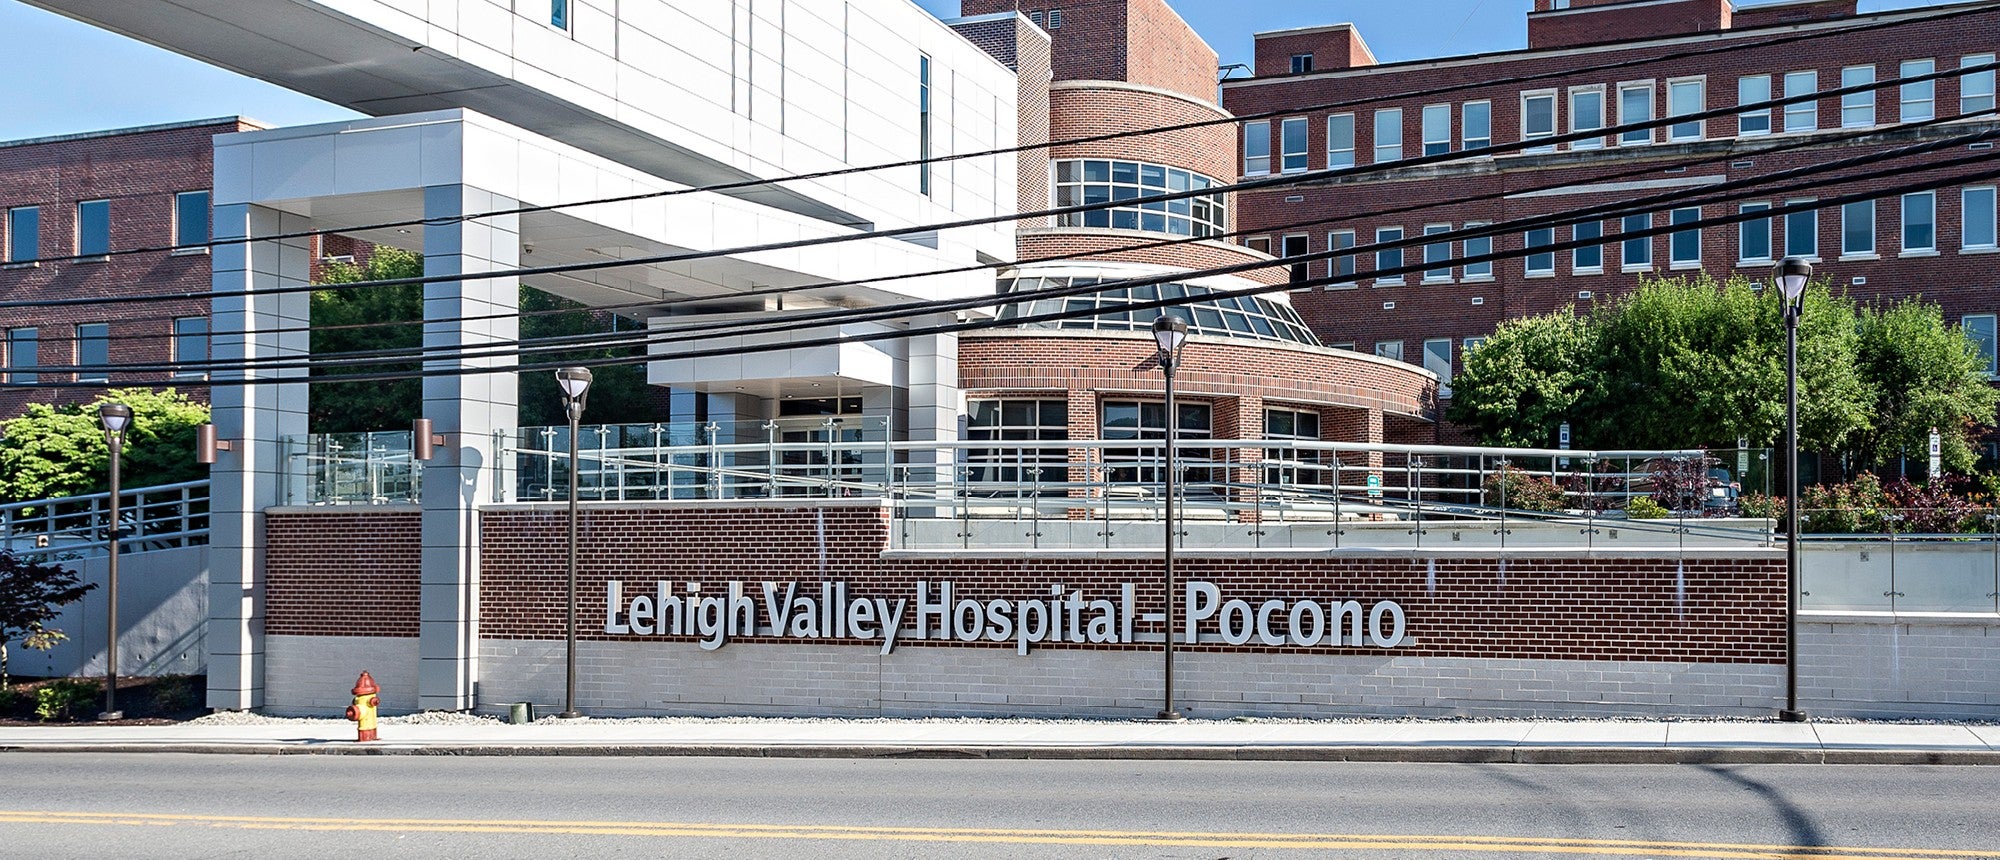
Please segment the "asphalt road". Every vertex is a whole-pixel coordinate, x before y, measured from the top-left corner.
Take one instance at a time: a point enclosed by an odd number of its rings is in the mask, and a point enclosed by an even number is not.
[[[853,760],[706,758],[138,755],[0,753],[0,842],[10,857],[637,857],[818,858],[1446,858],[1451,857],[2000,858],[2000,767],[1470,765],[1246,762]]]

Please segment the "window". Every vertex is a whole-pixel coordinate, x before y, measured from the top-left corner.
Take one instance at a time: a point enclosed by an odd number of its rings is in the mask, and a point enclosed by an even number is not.
[[[1541,91],[1522,94],[1521,138],[1525,141],[1551,137],[1556,134],[1556,121],[1555,95],[1553,91]],[[1553,144],[1526,148],[1527,153],[1546,153],[1554,150]]]
[[[1266,482],[1277,485],[1326,485],[1331,477],[1318,452],[1284,448],[1270,448],[1265,453]],[[1320,417],[1317,412],[1291,409],[1265,409],[1264,438],[1268,440],[1320,442]]]
[[[1772,263],[1772,221],[1768,218],[1739,221],[1739,263]],[[1742,204],[1739,211],[1745,213],[1769,211],[1770,203],[1757,202]]]
[[[1452,268],[1449,264],[1451,257],[1451,241],[1439,242],[1424,245],[1423,255],[1425,264],[1447,263],[1443,268],[1426,269],[1423,274],[1423,281],[1428,282],[1449,282],[1452,278]],[[1433,224],[1424,226],[1424,234],[1428,236],[1449,233],[1451,229],[1451,224]]]
[[[1378,273],[1388,272],[1401,268],[1403,264],[1403,250],[1399,247],[1377,250],[1374,270]],[[1383,227],[1376,230],[1376,243],[1381,244],[1400,242],[1403,238],[1403,229],[1399,227]],[[1399,273],[1385,276],[1378,274],[1377,284],[1403,284],[1403,277]]]
[[[103,366],[109,364],[109,343],[108,324],[102,323],[79,324],[75,327],[76,347],[76,364],[83,366]],[[80,382],[109,382],[108,371],[80,371],[75,378]]]
[[[1975,114],[1993,111],[1995,107],[1995,71],[1989,68],[1985,71],[1968,73],[1960,76],[1960,114]],[[1965,55],[1961,61],[1961,69],[1995,64],[1996,54]]]
[[[1403,111],[1399,108],[1377,110],[1374,115],[1374,163],[1392,162],[1403,158]]]
[[[1996,318],[1994,314],[1965,315],[1961,319],[1962,330],[1966,338],[1972,341],[1983,364],[1983,372],[1990,379],[2000,375],[2000,366],[1996,366]]]
[[[1090,277],[999,278],[997,285],[1002,294],[1012,295],[1068,288],[1096,288],[1080,295],[1009,302],[1001,307],[996,319],[1005,322],[1040,316],[1090,311],[1090,315],[1056,320],[1038,320],[1019,324],[1031,329],[1085,331],[1148,331],[1161,314],[1157,307],[1131,307],[1162,302],[1186,302],[1182,316],[1187,317],[1190,334],[1238,339],[1310,344],[1319,343],[1288,302],[1257,296],[1224,296],[1211,287],[1171,282],[1125,286],[1123,281]]]
[[[1842,206],[1842,256],[1872,256],[1876,254],[1875,239],[1875,201],[1859,201]]]
[[[1027,13],[1031,22],[1038,27],[1044,26],[1044,16],[1042,11],[1038,10]]]
[[[1350,254],[1331,258],[1332,274],[1336,279],[1351,280],[1355,272],[1355,257]],[[1354,248],[1355,242],[1355,233],[1351,229],[1328,233],[1328,249],[1336,251]]]
[[[39,374],[34,370],[40,366],[38,329],[34,327],[11,328],[7,333],[7,366],[10,370],[6,375],[7,382],[14,384],[33,384],[39,382]]]
[[[1303,74],[1313,72],[1313,55],[1309,54],[1295,54],[1290,57],[1290,68],[1292,74]]]
[[[110,224],[109,201],[100,200],[77,203],[75,254],[80,257],[101,257],[108,254],[110,249]]]
[[[1354,115],[1350,113],[1329,115],[1327,119],[1328,168],[1352,167],[1356,165],[1354,133]]]
[[[1403,341],[1399,340],[1391,341],[1378,341],[1375,346],[1375,354],[1380,357],[1398,361],[1403,360]]]
[[[1571,88],[1569,114],[1570,130],[1574,133],[1579,133],[1599,130],[1605,127],[1605,116],[1604,89],[1600,86]],[[1571,149],[1593,149],[1603,147],[1603,138],[1587,138],[1570,143]]]
[[[1900,88],[1901,100],[1901,121],[1906,123],[1930,120],[1935,117],[1935,80],[1901,84]],[[1906,78],[1933,74],[1935,70],[1934,59],[1903,61],[1900,66],[1900,76]]]
[[[1251,249],[1262,253],[1269,254],[1271,250],[1271,241],[1269,237],[1265,236],[1248,237],[1244,240],[1244,244]]]
[[[1256,121],[1245,124],[1243,145],[1244,159],[1244,171],[1246,175],[1265,175],[1270,173],[1271,130],[1269,121]]]
[[[1424,341],[1424,368],[1437,376],[1441,387],[1445,389],[1440,391],[1440,396],[1448,396],[1448,388],[1453,376],[1452,342],[1449,338],[1429,339]]]
[[[1842,128],[1865,128],[1875,124],[1876,90],[1869,89],[1857,92],[1847,93],[1842,96]],[[1843,89],[1851,87],[1872,84],[1876,78],[1876,68],[1872,65],[1845,67],[1841,74],[1841,85]]]
[[[1786,104],[1783,109],[1783,130],[1787,132],[1814,131],[1818,126],[1818,101],[1809,99],[1802,102]],[[1811,95],[1818,90],[1818,72],[1812,70],[1785,73],[1784,78],[1784,97],[1789,98]]]
[[[1529,277],[1553,276],[1555,265],[1553,252],[1546,252],[1530,253],[1525,257],[1525,274]],[[1532,252],[1535,248],[1544,248],[1554,243],[1554,231],[1552,227],[1527,231],[1524,237],[1524,247]]]
[[[206,190],[176,193],[174,204],[174,244],[180,252],[203,251],[211,236],[210,194]]]
[[[1603,247],[1600,243],[1576,246],[1572,252],[1572,261],[1573,271],[1578,274],[1595,274],[1603,272]],[[1572,238],[1581,243],[1602,238],[1602,221],[1597,221],[1579,222],[1572,226]]]
[[[1486,148],[1491,145],[1491,102],[1482,100],[1464,103],[1461,110],[1461,119],[1463,142],[1462,150],[1469,151]]]
[[[569,0],[550,0],[550,7],[549,22],[551,26],[566,31],[570,30],[571,26],[570,4]]]
[[[1468,354],[1472,353],[1489,340],[1486,336],[1467,337],[1463,342],[1462,349],[1463,353]]]
[[[1669,235],[1669,265],[1674,268],[1699,268],[1701,261],[1701,234],[1698,226],[1691,229],[1675,231]],[[1695,225],[1701,220],[1701,209],[1697,207],[1676,208],[1670,211],[1670,224],[1674,226]]]
[[[1308,167],[1308,148],[1307,119],[1302,117],[1281,119],[1280,128],[1281,156],[1281,171],[1285,173],[1293,173],[1305,171]]]
[[[1811,209],[1790,213],[1784,216],[1785,228],[1785,253],[1787,257],[1818,258],[1817,211]],[[1788,206],[1814,202],[1808,199],[1787,201]]]
[[[1622,268],[1627,271],[1651,269],[1652,261],[1652,240],[1650,236],[1624,239],[1621,243],[1621,260]],[[1650,229],[1652,225],[1652,217],[1649,213],[1623,217],[1621,224],[1622,233],[1632,233]]]
[[[968,403],[967,441],[1064,441],[1069,438],[1067,400],[1009,400],[976,400]],[[1041,483],[1054,485],[1055,489],[1042,489],[1041,495],[1064,495],[1067,491],[1061,487],[1067,480],[1067,451],[1060,448],[1017,447],[1013,448],[975,448],[967,451],[967,480],[975,483],[986,482],[1014,485],[1018,495],[1036,495],[1032,489],[1022,491],[1018,485]]]
[[[7,249],[6,262],[15,263],[31,262],[39,259],[39,207],[30,206],[9,209],[7,213]]]
[[[1936,219],[1935,192],[1925,192],[1905,194],[1902,199],[1902,253],[1907,254],[1932,254],[1936,252]]]
[[[1738,88],[1738,105],[1757,104],[1771,100],[1772,78],[1769,74],[1739,77]],[[1768,134],[1772,129],[1770,109],[1766,108],[1738,114],[1738,135],[1745,136]]]
[[[931,164],[933,135],[932,122],[932,59],[926,55],[919,56],[919,157],[923,162],[918,165],[920,193],[928,197],[932,194],[933,173]]]
[[[1291,234],[1283,237],[1281,241],[1282,256],[1289,259],[1305,256],[1309,251],[1309,236],[1305,234]],[[1308,279],[1309,263],[1301,261],[1291,264],[1289,268],[1290,281],[1296,283]]]
[[[1622,84],[1619,86],[1618,121],[1620,125],[1648,122],[1653,119],[1652,82]],[[1647,128],[1621,132],[1617,141],[1622,145],[1648,144],[1654,141],[1653,130]]]
[[[1962,192],[1962,247],[1966,249],[1994,249],[2000,245],[1996,243],[1996,191],[1993,186],[1965,188]]]
[[[1059,9],[1050,9],[1047,14],[1047,29],[1052,31],[1063,28],[1063,12]]]
[[[173,322],[173,362],[184,364],[205,363],[209,357],[208,318],[198,316],[177,318]],[[192,377],[203,378],[207,375],[205,369],[176,370],[174,376],[184,378]]]
[[[1686,116],[1700,113],[1706,110],[1705,79],[1701,78],[1670,80],[1667,85],[1667,116],[1672,117]],[[1675,123],[1669,127],[1668,140],[1673,141],[1689,141],[1700,140],[1705,137],[1705,121],[1696,120]]]
[[[1204,195],[1167,201],[1138,201],[1138,198],[1177,192],[1200,191],[1222,184],[1211,178],[1178,168],[1140,162],[1092,159],[1054,161],[1056,206],[1100,205],[1108,207],[1058,215],[1056,225],[1140,230],[1183,236],[1211,237],[1226,232],[1227,211],[1223,195]]]
[[[1427,156],[1446,154],[1451,151],[1451,109],[1449,105],[1440,104],[1423,107],[1422,114],[1423,154]]]
[[[1105,401],[1102,405],[1101,438],[1105,440],[1165,440],[1166,406],[1159,402]],[[1107,449],[1108,480],[1119,483],[1158,482],[1164,477],[1160,464],[1160,451],[1157,445],[1152,448]],[[1209,404],[1181,401],[1176,404],[1178,435],[1183,439],[1206,439],[1212,435],[1212,412]],[[1191,492],[1194,484],[1207,483],[1210,479],[1208,471],[1189,468],[1183,472]],[[1204,458],[1204,452],[1183,452],[1183,456],[1192,460]]]
[[[1474,258],[1491,255],[1493,250],[1493,240],[1490,236],[1469,237],[1464,240],[1464,250],[1466,258]],[[1489,259],[1479,262],[1465,262],[1463,269],[1466,281],[1492,280],[1494,269],[1493,261]],[[1464,227],[1469,231],[1488,225],[1478,222],[1467,222]]]

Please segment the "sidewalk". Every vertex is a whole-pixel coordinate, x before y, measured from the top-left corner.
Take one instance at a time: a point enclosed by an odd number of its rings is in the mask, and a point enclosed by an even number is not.
[[[0,752],[165,752],[263,754],[478,755],[685,755],[846,758],[896,757],[1467,762],[1494,763],[1691,763],[2000,764],[2000,726],[1868,723],[1535,721],[1345,722],[1189,721],[1185,723],[979,720],[589,719],[516,725],[469,718],[438,723],[412,717],[385,720],[379,742],[355,744],[353,724],[337,719],[159,726],[0,727]]]

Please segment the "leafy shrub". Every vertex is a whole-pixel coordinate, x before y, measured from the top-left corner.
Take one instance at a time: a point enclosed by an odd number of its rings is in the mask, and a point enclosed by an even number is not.
[[[1650,497],[1640,496],[1634,496],[1628,500],[1625,510],[1627,517],[1634,520],[1647,519],[1658,519],[1668,517],[1670,512]]]
[[[1539,512],[1559,512],[1565,509],[1565,493],[1551,479],[1530,474],[1514,466],[1505,466],[1488,476],[1482,487],[1483,504],[1487,506]]]
[[[1863,473],[1851,481],[1829,487],[1820,485],[1806,488],[1801,492],[1801,530],[1806,533],[1837,534],[1886,533],[1894,505],[1878,479],[1871,474]]]
[[[1573,472],[1563,477],[1562,486],[1568,497],[1568,504],[1583,510],[1599,512],[1609,511],[1617,507],[1619,497],[1616,493],[1624,488],[1624,481],[1616,463],[1607,460],[1589,464],[1586,471]]]
[[[1650,465],[1650,477],[1653,491],[1651,500],[1667,511],[1696,516],[1704,513],[1710,487],[1708,471],[1717,466],[1719,461],[1705,457],[1654,460]]]
[[[1748,493],[1739,497],[1739,508],[1742,516],[1752,518],[1774,519],[1781,520],[1786,516],[1786,501],[1781,497],[1769,496],[1759,493]]]
[[[8,687],[0,687],[0,718],[11,717],[21,706],[21,696],[10,686]]]
[[[182,675],[178,676],[166,676],[155,679],[151,686],[154,711],[165,715],[189,710],[197,704],[197,692],[193,677]]]
[[[1943,477],[1921,485],[1914,485],[1901,478],[1887,488],[1887,492],[1904,521],[1898,527],[1899,531],[1928,534],[1976,533],[1985,529],[1985,520],[1976,500],[1960,492],[1968,488],[1963,480],[1950,477]]]
[[[50,683],[36,690],[36,716],[44,721],[69,720],[79,713],[85,713],[94,702],[101,698],[102,688],[99,682],[64,678]]]

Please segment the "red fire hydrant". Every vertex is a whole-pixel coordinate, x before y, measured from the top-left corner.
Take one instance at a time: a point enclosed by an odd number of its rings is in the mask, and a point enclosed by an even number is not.
[[[377,719],[379,703],[379,687],[367,671],[362,671],[353,690],[353,703],[345,710],[345,718],[356,722],[358,730],[357,742],[377,741]]]

